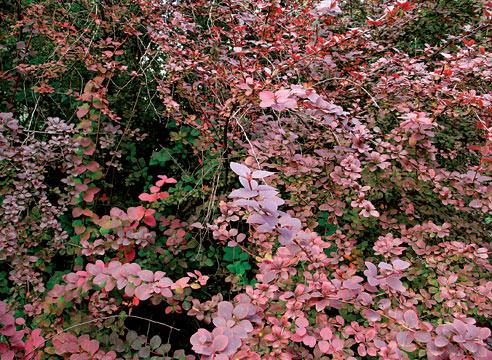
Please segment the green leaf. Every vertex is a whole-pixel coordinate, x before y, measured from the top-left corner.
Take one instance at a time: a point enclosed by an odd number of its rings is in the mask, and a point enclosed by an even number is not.
[[[77,256],[74,261],[75,264],[79,266],[83,266],[84,262],[83,257],[81,256]]]
[[[82,220],[78,219],[73,221],[72,222],[72,226],[83,226],[83,224]]]
[[[100,227],[99,231],[101,235],[106,235],[110,233],[111,231],[111,229],[101,228]]]
[[[163,149],[155,153],[154,151],[152,154],[150,162],[149,160],[149,165],[153,166],[154,165],[164,166],[171,158],[171,155],[168,149]]]
[[[207,266],[212,266],[214,265],[214,261],[211,259],[209,258],[205,260],[204,264]]]

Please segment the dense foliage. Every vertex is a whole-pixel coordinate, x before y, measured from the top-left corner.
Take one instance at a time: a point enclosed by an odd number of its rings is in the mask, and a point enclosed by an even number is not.
[[[490,261],[492,226],[492,1],[279,0],[171,1],[154,0],[19,0],[1,3],[0,24],[0,359],[15,359],[425,359],[491,359],[492,265]]]

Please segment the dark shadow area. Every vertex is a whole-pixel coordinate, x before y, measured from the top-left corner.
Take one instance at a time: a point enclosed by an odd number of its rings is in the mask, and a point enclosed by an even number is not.
[[[192,348],[189,342],[190,337],[200,328],[209,328],[211,327],[199,322],[196,318],[186,315],[186,311],[180,314],[176,313],[168,314],[165,313],[166,304],[162,303],[158,305],[154,305],[147,301],[141,302],[139,306],[133,309],[132,315],[148,319],[165,324],[169,325],[180,330],[178,331],[157,323],[153,323],[146,320],[128,317],[125,321],[125,326],[130,330],[134,330],[140,335],[146,335],[149,340],[152,336],[157,335],[162,339],[162,342],[171,344],[172,350],[183,349],[188,350]]]

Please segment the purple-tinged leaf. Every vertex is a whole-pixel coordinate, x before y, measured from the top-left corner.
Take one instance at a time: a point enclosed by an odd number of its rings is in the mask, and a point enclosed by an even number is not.
[[[392,261],[393,268],[397,271],[399,271],[407,269],[411,265],[410,263],[399,259],[396,259]]]
[[[417,328],[418,326],[418,317],[415,311],[411,310],[407,310],[404,314],[404,319],[407,325],[411,328]]]
[[[230,319],[232,316],[233,311],[234,307],[231,303],[226,301],[223,301],[218,304],[218,308],[217,312],[218,316],[222,317],[226,319]]]
[[[401,331],[396,336],[398,344],[401,346],[407,346],[411,344],[414,338],[412,332],[408,331]]]
[[[369,309],[367,309],[363,311],[363,315],[370,321],[375,322],[377,322],[381,320],[381,316],[376,311]]]
[[[251,176],[251,170],[246,166],[245,165],[233,162],[230,163],[230,168],[238,175],[242,177],[248,177],[250,174]]]
[[[252,172],[252,177],[256,179],[262,179],[266,177],[268,177],[274,174],[273,172],[266,171],[260,170],[256,170]]]
[[[404,289],[402,282],[396,277],[392,276],[386,279],[386,282],[388,286],[397,291],[401,291],[401,292],[405,291],[405,287]]]
[[[249,310],[249,303],[241,303],[243,304],[239,304],[234,308],[233,313],[235,317],[241,320],[248,316]]]
[[[258,193],[259,192],[250,190],[243,188],[239,189],[237,189],[232,191],[229,195],[230,198],[238,198],[249,199],[258,196]]]
[[[229,340],[227,336],[223,335],[218,335],[214,337],[212,345],[214,352],[218,352],[222,351],[227,347]]]
[[[446,338],[442,336],[437,336],[434,340],[434,344],[438,347],[444,347],[448,345],[449,344],[449,340]]]

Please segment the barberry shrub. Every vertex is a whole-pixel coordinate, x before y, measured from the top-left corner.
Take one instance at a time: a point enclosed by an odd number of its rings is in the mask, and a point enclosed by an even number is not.
[[[451,1],[231,0],[225,1],[93,0],[25,0],[3,4],[0,16],[0,359],[7,359],[343,359],[491,359],[492,267],[489,259],[492,216],[492,57],[490,41],[492,2],[484,0]]]

